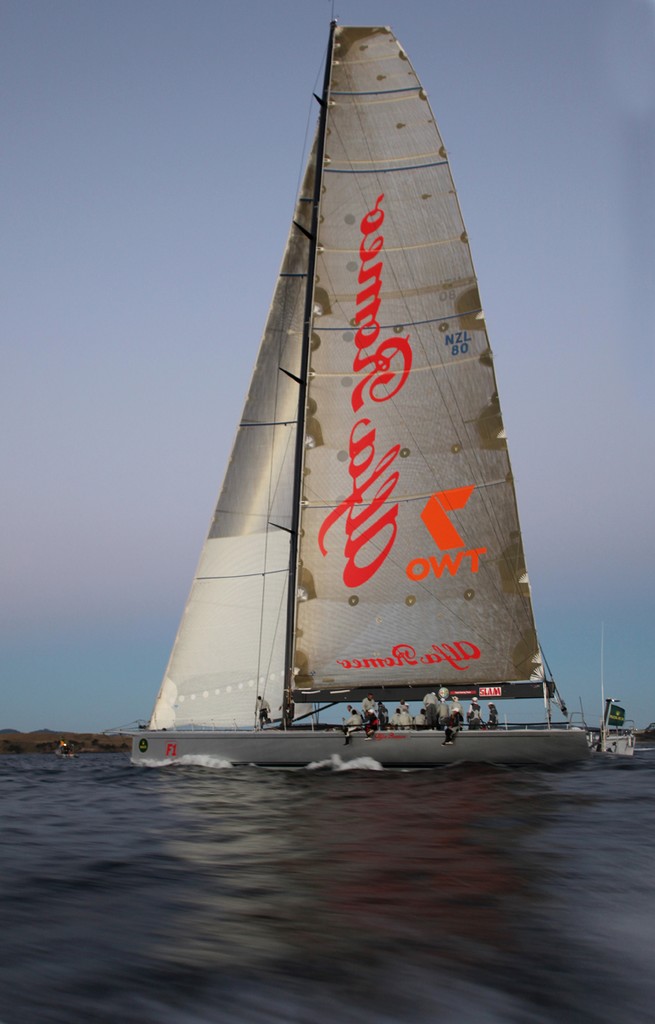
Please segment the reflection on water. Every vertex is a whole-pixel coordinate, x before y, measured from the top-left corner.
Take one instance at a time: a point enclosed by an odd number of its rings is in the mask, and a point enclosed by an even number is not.
[[[646,963],[655,933],[650,918],[654,887],[647,862],[655,828],[651,794],[655,759],[638,754],[631,765],[597,761],[565,772],[456,767],[432,772],[351,771],[325,772],[200,768],[135,769],[120,757],[100,755],[53,767],[43,758],[5,758],[0,761],[0,794],[4,802],[0,952],[0,1020],[5,1024],[164,1022],[170,1024],[283,1021],[332,1022],[492,1021],[496,1022],[615,1021],[618,1007],[598,994],[609,990],[619,1000],[620,1016],[648,1019],[655,990]]]

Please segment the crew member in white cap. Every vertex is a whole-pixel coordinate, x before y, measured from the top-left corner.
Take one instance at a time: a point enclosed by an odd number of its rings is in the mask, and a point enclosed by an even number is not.
[[[481,710],[478,702],[478,698],[474,696],[471,701],[471,703],[467,713],[467,720],[469,729],[480,729],[482,724]]]

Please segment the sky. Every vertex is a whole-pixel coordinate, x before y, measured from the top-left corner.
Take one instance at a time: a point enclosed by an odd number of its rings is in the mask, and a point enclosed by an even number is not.
[[[111,0],[0,0],[2,283],[1,349],[0,728],[102,731],[150,716],[221,482],[275,282],[315,118],[332,0]],[[655,626],[653,295],[655,287],[655,1],[640,0],[334,0],[334,14],[342,24],[390,24],[424,83],[447,147],[480,283],[515,479],[539,637],[551,670],[570,707],[598,719],[601,683],[642,727],[655,719],[655,677],[650,642]]]

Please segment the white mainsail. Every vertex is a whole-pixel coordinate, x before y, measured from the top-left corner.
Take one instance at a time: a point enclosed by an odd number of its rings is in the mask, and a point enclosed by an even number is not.
[[[329,95],[316,267],[299,565],[300,600],[297,617],[296,684],[317,690],[336,690],[340,687],[469,683],[529,679],[541,671],[510,467],[489,346],[469,247],[445,150],[425,93],[409,60],[388,28],[336,28]]]

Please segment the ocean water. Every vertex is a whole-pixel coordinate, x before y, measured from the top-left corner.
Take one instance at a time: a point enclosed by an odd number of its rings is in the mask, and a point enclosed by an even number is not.
[[[633,760],[600,759],[566,770],[455,767],[417,772],[378,770],[372,761],[353,769],[275,770],[204,765],[136,769],[124,755],[89,755],[65,762],[48,755],[0,757],[0,1021],[4,1024],[349,1024],[598,1022],[655,1021],[655,869],[655,750],[638,750]]]

